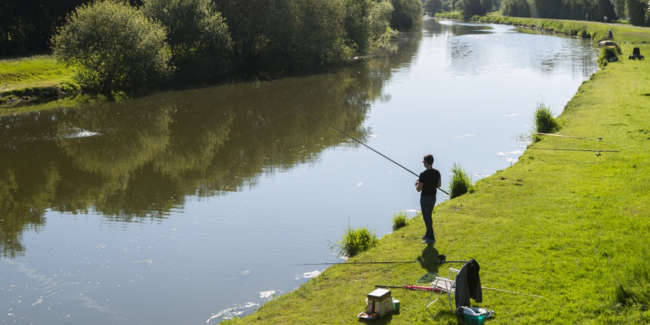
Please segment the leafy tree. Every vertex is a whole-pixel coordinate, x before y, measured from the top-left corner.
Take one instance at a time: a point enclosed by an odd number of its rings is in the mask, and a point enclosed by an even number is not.
[[[485,11],[486,12],[492,10],[493,6],[494,5],[492,0],[480,0],[481,4]]]
[[[389,0],[345,0],[346,11],[345,26],[347,37],[352,43],[358,53],[365,54],[380,45],[385,35],[390,33],[390,20],[393,8]]]
[[[391,21],[391,28],[398,30],[418,30],[422,25],[422,19],[423,13],[422,2],[419,0],[391,0],[394,9]]]
[[[459,0],[456,4],[457,8],[459,8],[464,19],[468,19],[475,15],[485,15],[486,12],[485,9],[481,3],[481,0]]]
[[[424,11],[430,15],[433,16],[433,14],[437,13],[442,11],[443,4],[441,0],[426,0],[423,7]]]
[[[627,14],[630,20],[630,23],[634,25],[645,25],[645,19],[646,13],[648,9],[648,3],[644,0],[626,0]]]
[[[626,0],[610,0],[614,8],[615,13],[617,17],[625,17],[627,16],[626,7]]]
[[[112,100],[116,96],[133,96],[141,93],[167,79],[172,70],[168,67],[169,55],[169,46],[164,42],[165,36],[164,28],[146,18],[143,13],[125,3],[114,0],[105,0],[78,7],[75,13],[68,16],[66,25],[58,30],[57,34],[52,39],[54,52],[58,59],[68,65],[74,65],[79,67],[74,79],[90,93],[102,94]]]
[[[531,16],[528,2],[525,0],[502,0],[501,5],[501,13],[506,16],[519,17],[529,17]]]
[[[216,6],[209,0],[145,0],[145,5],[142,9],[146,16],[160,22],[167,29],[167,41],[171,48],[172,56],[171,61],[176,68],[175,73],[177,80],[192,81],[210,79],[229,71],[231,67],[230,59],[232,48],[230,35],[226,24],[220,13],[216,11]]]

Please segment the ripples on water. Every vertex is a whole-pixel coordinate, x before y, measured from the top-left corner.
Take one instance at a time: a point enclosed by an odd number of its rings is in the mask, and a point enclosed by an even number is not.
[[[402,210],[413,216],[420,207],[412,174],[295,110],[299,108],[323,119],[418,173],[424,153],[433,153],[445,187],[449,169],[457,161],[477,180],[515,163],[526,145],[512,139],[528,130],[537,101],[544,100],[558,114],[581,83],[595,71],[595,53],[587,41],[517,33],[512,27],[427,21],[422,34],[402,34],[399,53],[321,74],[264,82],[244,83],[168,93],[112,104],[95,104],[0,118],[0,324],[212,324],[251,312],[272,298],[293,290],[325,269],[290,264],[340,261],[328,247],[340,237],[347,225],[373,228],[379,236],[390,232],[392,215]]]

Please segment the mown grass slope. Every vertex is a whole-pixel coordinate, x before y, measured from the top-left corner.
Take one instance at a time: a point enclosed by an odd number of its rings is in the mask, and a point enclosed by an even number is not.
[[[438,242],[434,246],[420,244],[424,226],[420,218],[414,219],[405,227],[381,239],[380,245],[350,261],[433,260],[439,253],[451,260],[477,259],[481,266],[482,286],[543,296],[539,298],[490,290],[483,290],[483,303],[477,305],[496,311],[496,317],[487,324],[646,324],[650,322],[650,78],[650,60],[640,61],[626,59],[633,47],[639,46],[643,55],[650,55],[650,45],[630,43],[650,42],[650,31],[611,25],[624,53],[620,62],[610,64],[582,85],[559,118],[562,129],[557,133],[577,138],[546,137],[529,147],[516,164],[477,183],[475,192],[448,201],[436,207],[434,225]],[[429,270],[447,276],[449,266],[461,267],[457,264],[414,263],[381,265],[334,265],[295,291],[267,303],[253,314],[227,323],[234,324],[359,324],[356,315],[365,309],[364,298],[377,284],[400,285],[413,283]],[[378,324],[458,324],[463,323],[452,314],[446,300],[424,308],[429,293],[393,288],[393,296],[402,302],[401,313],[372,322]],[[586,31],[592,35],[603,30],[600,24],[586,24]],[[567,151],[546,149],[611,150],[615,152]],[[386,211],[386,222],[398,211]]]
[[[0,92],[8,91],[25,88],[54,86],[60,84],[61,82],[71,80],[73,73],[73,69],[57,62],[53,56],[34,56],[30,57],[16,59],[0,60]]]

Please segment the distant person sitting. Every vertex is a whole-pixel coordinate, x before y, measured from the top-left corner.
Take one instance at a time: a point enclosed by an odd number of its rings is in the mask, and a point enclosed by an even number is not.
[[[608,37],[609,39],[613,39],[613,34],[611,29],[609,29],[608,32]]]

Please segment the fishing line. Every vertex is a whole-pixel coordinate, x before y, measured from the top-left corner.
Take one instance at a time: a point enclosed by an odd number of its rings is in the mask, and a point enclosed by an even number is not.
[[[411,290],[430,291],[434,291],[439,292],[441,288],[425,286],[405,285],[400,286],[390,285],[375,285],[375,287],[382,288],[401,288]],[[538,298],[545,298],[542,296],[536,295],[517,292],[486,287],[481,287],[482,289],[502,292],[526,296],[530,296]]]
[[[357,139],[321,119],[318,118],[313,115],[302,110],[298,108],[295,109],[329,127],[337,131],[369,149],[378,154],[409,172],[418,177],[419,175],[381,153]],[[436,189],[448,195],[449,193],[439,188]]]
[[[617,153],[621,151],[617,150],[610,150],[590,149],[577,149],[559,148],[529,148],[527,149],[538,150],[543,150],[562,151],[573,151],[592,152],[610,152]]]
[[[578,139],[585,140],[602,141],[602,137],[597,137],[597,139],[586,138],[582,137],[576,137],[564,135],[547,133],[540,133],[538,132],[534,134],[538,134],[536,135],[550,136],[566,138]]]
[[[469,261],[454,261],[438,260],[433,261],[379,261],[375,262],[371,261],[367,262],[348,262],[326,263],[314,263],[292,264],[288,266],[304,266],[325,265],[353,265],[376,264],[396,264],[419,263],[423,264],[428,263],[435,263],[439,264],[448,263],[466,263]]]

